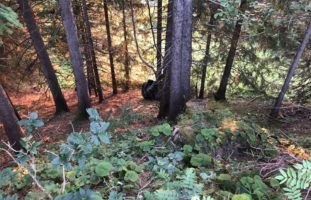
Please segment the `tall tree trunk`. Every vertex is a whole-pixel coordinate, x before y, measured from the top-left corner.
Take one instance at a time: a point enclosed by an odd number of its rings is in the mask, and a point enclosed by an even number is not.
[[[173,23],[173,0],[169,0],[168,5],[167,17],[166,30],[165,49],[165,53],[163,65],[163,75],[164,79],[160,84],[160,107],[159,111],[158,118],[165,118],[168,114],[169,108],[170,84],[170,71],[172,60],[172,47],[171,49],[172,43]]]
[[[68,112],[69,110],[66,103],[65,99],[63,95],[56,76],[54,71],[48,54],[40,33],[35,20],[35,17],[31,8],[29,4],[28,0],[18,0],[19,5],[24,19],[29,33],[31,37],[34,46],[38,57],[40,61],[40,63],[41,69],[46,79],[53,97],[54,102],[56,107],[56,113],[64,112]]]
[[[5,91],[0,82],[0,119],[4,126],[5,132],[8,138],[10,143],[15,150],[20,150],[22,147],[19,141],[22,138],[23,134],[20,127],[18,123],[18,119],[10,102],[9,101]]]
[[[13,103],[10,97],[6,91],[4,88],[4,90],[5,94],[9,102],[14,110],[14,112],[18,120],[21,120],[22,119],[19,114],[14,105],[13,104]]]
[[[114,65],[113,58],[113,52],[111,36],[110,31],[110,25],[108,13],[108,4],[107,0],[104,0],[104,8],[105,20],[107,36],[108,43],[109,59],[110,60],[111,76],[112,80],[113,94],[117,94],[117,81],[116,81]]]
[[[86,31],[84,23],[83,15],[82,10],[82,4],[80,0],[73,0],[72,5],[73,3],[73,12],[77,22],[78,37],[82,42],[83,50],[83,54],[81,55],[85,57],[86,69],[86,75],[88,86],[89,95],[91,96],[92,95],[92,91],[93,89],[96,97],[98,97],[96,87],[95,78],[93,70],[92,60],[91,55],[87,41],[86,35]]]
[[[156,56],[157,60],[157,78],[159,78],[162,72],[162,10],[163,12],[162,5],[162,0],[158,0],[157,9],[157,44],[156,46],[157,52]]]
[[[125,91],[127,91],[129,90],[130,82],[130,68],[129,63],[130,59],[129,58],[128,46],[127,31],[126,21],[125,6],[125,0],[122,0],[122,13],[123,17],[122,21],[123,25],[124,38],[124,42],[125,60],[124,66],[125,68]]]
[[[224,71],[219,88],[216,94],[215,95],[215,99],[218,100],[226,100],[226,93],[228,81],[230,76],[232,67],[233,65],[234,59],[236,52],[239,39],[243,21],[243,19],[241,15],[240,19],[238,19],[236,23],[235,28],[231,42],[231,46],[228,55],[225,68]],[[245,10],[247,6],[247,0],[242,0],[240,6],[240,11],[244,13]]]
[[[5,56],[4,55],[5,51],[4,53],[4,46],[2,45],[0,45],[0,69],[2,66],[6,66],[7,65]],[[19,119],[17,120],[21,120],[21,118],[18,112],[14,106],[8,94],[6,92],[6,95],[10,103],[13,108],[17,118]],[[7,91],[5,90],[4,90],[5,92]]]
[[[96,89],[96,90],[98,94],[99,102],[100,104],[103,100],[104,99],[99,76],[97,64],[96,60],[96,56],[94,48],[91,30],[87,9],[86,0],[82,0],[82,6],[83,20],[84,22],[86,35],[88,48],[91,59],[93,65],[94,77],[95,75]]]
[[[200,88],[199,97],[197,98],[202,99],[204,98],[204,94],[206,78],[207,64],[209,59],[210,53],[210,48],[212,36],[212,32],[211,29],[214,24],[214,13],[212,9],[211,10],[211,14],[209,23],[208,28],[208,33],[206,45],[205,54],[203,61],[202,70],[201,84]]]
[[[92,94],[92,90],[94,90],[95,97],[96,96],[98,96],[98,93],[96,87],[95,79],[91,54],[88,44],[85,34],[85,32],[84,27],[83,27],[82,40],[83,41],[84,53],[86,62],[86,66],[87,78],[89,93],[90,97]]]
[[[72,5],[70,0],[59,0],[59,4],[61,9],[62,17],[68,45],[70,55],[71,63],[73,67],[73,71],[75,79],[75,82],[77,90],[78,101],[79,115],[84,118],[87,118],[87,114],[86,109],[91,107],[91,101],[88,94],[87,83],[83,69],[83,61],[81,53],[79,44],[77,28],[75,20],[72,9]]]
[[[168,119],[171,121],[175,121],[178,115],[183,112],[186,106],[186,103],[189,98],[190,94],[190,73],[192,57],[191,58],[192,49],[191,45],[192,39],[192,0],[174,0],[173,24],[172,49],[172,64],[170,69],[170,97]]]
[[[284,99],[286,93],[290,85],[290,82],[292,78],[294,75],[295,71],[298,66],[299,61],[302,56],[305,49],[309,42],[311,34],[311,21],[306,32],[304,36],[304,39],[293,61],[288,72],[286,79],[282,88],[275,103],[274,107],[271,112],[270,116],[273,118],[277,118],[279,114],[280,108]]]
[[[183,12],[182,37],[182,56],[181,58],[182,62],[181,77],[183,98],[182,98],[184,106],[185,106],[186,102],[190,99],[190,78],[191,74],[192,58],[192,15],[193,11],[192,0],[183,0]]]

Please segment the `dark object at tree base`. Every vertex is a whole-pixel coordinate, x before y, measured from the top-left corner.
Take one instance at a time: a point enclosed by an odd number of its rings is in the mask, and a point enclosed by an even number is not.
[[[226,100],[227,99],[223,96],[221,96],[216,93],[214,93],[214,99],[217,101],[225,102]]]
[[[152,80],[149,80],[143,84],[142,87],[142,96],[143,96],[145,100],[159,100],[158,83]]]

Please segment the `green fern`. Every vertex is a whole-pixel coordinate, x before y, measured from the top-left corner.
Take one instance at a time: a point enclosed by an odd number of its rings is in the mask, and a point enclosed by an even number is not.
[[[21,28],[22,26],[18,19],[18,15],[10,8],[5,6],[1,3],[0,4],[0,36],[4,35],[6,33],[10,34],[14,32],[13,31],[12,29],[16,27],[17,28]],[[0,46],[2,42],[0,37]]]
[[[170,182],[165,185],[166,186],[156,191],[154,194],[146,192],[144,195],[146,199],[168,200],[199,200],[202,195],[203,190],[203,186],[202,184],[198,184],[196,180],[196,175],[194,171],[194,169],[190,168],[191,169],[186,169],[185,174],[180,177],[179,176],[179,181]],[[214,200],[210,197],[203,197],[203,200]]]
[[[290,199],[301,200],[302,198],[301,190],[304,190],[310,187],[311,179],[311,160],[306,160],[308,161],[304,161],[300,164],[296,164],[292,167],[289,167],[286,171],[282,169],[280,170],[280,174],[274,178],[280,181],[280,184],[284,184],[285,186],[283,190],[284,190],[284,194]]]

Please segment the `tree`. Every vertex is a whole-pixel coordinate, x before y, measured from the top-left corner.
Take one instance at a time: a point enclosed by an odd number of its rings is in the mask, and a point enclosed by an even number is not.
[[[270,115],[272,118],[277,118],[279,114],[280,108],[284,99],[286,93],[289,87],[290,83],[291,80],[294,75],[295,71],[298,66],[299,61],[303,54],[303,53],[309,42],[311,34],[311,20],[310,22],[307,30],[305,33],[303,41],[300,47],[297,52],[295,57],[290,67],[286,78],[282,88],[275,103],[274,107],[271,112]]]
[[[173,0],[169,0],[168,5],[166,28],[165,49],[165,53],[163,65],[163,75],[164,79],[160,85],[159,83],[160,91],[159,89],[160,95],[160,107],[159,111],[158,118],[164,118],[168,115],[169,107],[169,101],[170,99],[168,98],[170,94],[170,71],[171,63],[172,60],[171,55],[172,55],[171,50],[172,41],[173,25]]]
[[[243,21],[243,17],[241,15],[240,17],[236,23],[231,42],[231,46],[228,54],[224,71],[220,84],[219,88],[216,94],[214,95],[216,100],[226,100],[226,93],[228,82],[230,77],[231,71],[233,65],[234,59],[236,53],[237,47],[239,40],[240,35]],[[240,6],[240,11],[243,13],[245,11],[247,4],[247,0],[242,0]]]
[[[172,4],[173,8],[172,41],[171,46],[169,51],[171,51],[171,63],[167,69],[165,76],[166,81],[163,86],[164,88],[169,87],[169,94],[166,98],[169,98],[168,105],[163,105],[168,107],[168,112],[164,112],[166,113],[169,120],[175,121],[177,117],[180,113],[184,111],[186,103],[189,99],[190,95],[190,73],[192,58],[192,15],[192,0],[174,0]],[[160,113],[163,109],[160,106]],[[164,98],[163,93],[162,92],[162,98]],[[164,85],[169,84],[169,86]]]
[[[110,29],[110,25],[108,11],[108,4],[107,0],[104,0],[104,6],[105,22],[107,35],[108,45],[109,56],[111,72],[112,84],[113,90],[113,94],[117,94],[118,93],[117,88],[117,83],[115,75],[115,71],[113,57],[113,52],[111,36]]]
[[[208,26],[208,33],[207,38],[205,51],[205,55],[203,61],[202,68],[201,81],[201,85],[198,99],[203,99],[204,97],[205,84],[206,78],[207,64],[209,59],[210,53],[210,48],[212,36],[212,32],[211,30],[213,26],[215,21],[213,8],[210,8],[211,12],[210,16],[210,20]]]
[[[66,103],[65,99],[63,95],[59,84],[53,68],[47,51],[35,20],[35,17],[33,12],[29,4],[28,0],[18,0],[19,5],[29,33],[30,35],[38,57],[40,62],[41,69],[46,79],[53,97],[56,109],[56,113],[64,112],[68,112],[69,110]]]
[[[67,40],[70,56],[71,63],[73,67],[73,71],[75,79],[75,82],[77,90],[78,102],[79,114],[82,118],[86,118],[88,116],[86,112],[87,108],[91,107],[91,102],[89,96],[87,86],[87,82],[83,70],[83,61],[81,53],[79,44],[77,28],[75,20],[72,9],[72,5],[70,0],[59,0],[59,4],[61,9],[62,18]]]
[[[85,28],[87,43],[89,53],[87,53],[91,55],[91,60],[93,65],[93,69],[96,86],[96,90],[98,95],[99,101],[100,104],[103,100],[104,99],[99,76],[97,64],[96,60],[96,56],[93,44],[93,40],[92,37],[91,28],[89,20],[86,2],[86,0],[82,0],[82,8],[83,20]]]
[[[22,147],[19,141],[23,136],[23,134],[18,122],[19,121],[9,100],[4,89],[0,82],[0,119],[4,126],[5,132],[8,138],[10,143],[13,147],[16,150],[20,150]]]
[[[157,52],[156,56],[157,60],[157,78],[159,78],[161,73],[162,73],[162,9],[162,0],[158,0],[157,9],[157,44],[156,46]]]
[[[121,4],[122,10],[122,19],[123,27],[124,43],[124,47],[125,59],[124,63],[125,75],[125,91],[128,91],[130,83],[130,70],[129,61],[130,61],[128,49],[128,43],[127,34],[128,36],[126,22],[125,5],[125,0],[122,0]]]

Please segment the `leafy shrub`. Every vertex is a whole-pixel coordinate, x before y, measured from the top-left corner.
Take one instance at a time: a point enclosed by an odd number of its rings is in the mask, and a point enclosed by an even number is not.
[[[112,166],[109,162],[105,161],[101,161],[103,162],[98,163],[95,169],[95,172],[97,176],[102,177],[108,176],[110,171],[112,167]]]
[[[186,169],[184,175],[181,176],[179,181],[165,183],[167,184],[162,188],[153,193],[145,193],[144,195],[146,200],[184,200],[197,199],[204,195],[202,195],[203,189],[203,185],[196,182],[196,176],[194,170],[195,169],[190,168]],[[207,197],[203,197],[203,199],[207,199]]]
[[[170,136],[172,133],[172,127],[167,123],[166,123],[159,125],[155,126],[150,129],[151,134],[155,137],[157,137],[161,134],[164,134],[166,136]]]
[[[302,199],[302,196],[301,191],[305,189],[308,189],[311,185],[311,160],[305,160],[301,163],[299,163],[292,166],[294,167],[289,167],[285,172],[282,168],[280,171],[280,174],[274,178],[280,181],[280,184],[285,186],[283,189],[288,199],[293,199],[298,200]]]
[[[212,162],[212,157],[206,154],[198,153],[200,154],[193,155],[190,162],[191,162],[191,165],[195,167],[205,167],[211,164]]]

